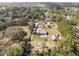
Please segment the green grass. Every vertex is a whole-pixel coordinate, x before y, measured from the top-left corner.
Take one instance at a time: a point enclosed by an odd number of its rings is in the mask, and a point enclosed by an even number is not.
[[[45,38],[40,37],[39,35],[34,35],[33,33],[33,40],[37,40],[40,41],[38,40],[44,41]]]

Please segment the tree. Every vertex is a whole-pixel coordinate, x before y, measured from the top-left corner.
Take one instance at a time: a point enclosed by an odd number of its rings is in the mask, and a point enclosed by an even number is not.
[[[64,39],[61,41],[60,41],[58,46],[51,50],[51,55],[58,56],[70,56],[79,55],[78,51],[79,53],[79,51],[78,47],[79,49],[78,45],[79,47],[79,42],[78,44],[79,41],[77,37],[78,36],[74,36],[76,35],[74,34],[79,32],[79,30],[76,29],[72,27],[72,25],[65,21],[60,21],[62,22],[58,22],[58,27],[60,28],[58,28],[61,33],[65,38],[66,39]]]
[[[14,26],[15,27],[8,27],[5,31],[4,37],[10,38],[14,40],[22,40],[22,38],[26,35],[26,31],[25,33],[22,28]]]
[[[23,49],[20,45],[16,44],[16,46],[12,46],[14,47],[10,46],[2,50],[0,54],[3,56],[5,55],[10,56],[18,56],[22,55],[23,51]]]

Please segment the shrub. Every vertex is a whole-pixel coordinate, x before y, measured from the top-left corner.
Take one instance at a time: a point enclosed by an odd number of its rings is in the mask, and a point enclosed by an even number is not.
[[[9,56],[18,56],[22,55],[23,51],[23,48],[19,45],[14,46],[13,48],[10,46],[2,50],[1,53],[2,56],[6,55]]]
[[[14,40],[18,40],[16,39],[21,40],[26,34],[23,30],[22,28],[14,26],[15,27],[8,27],[5,31],[4,37],[12,38]]]

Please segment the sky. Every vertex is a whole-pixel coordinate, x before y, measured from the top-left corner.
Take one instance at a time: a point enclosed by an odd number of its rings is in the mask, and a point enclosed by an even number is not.
[[[0,2],[79,2],[79,0],[0,0]]]

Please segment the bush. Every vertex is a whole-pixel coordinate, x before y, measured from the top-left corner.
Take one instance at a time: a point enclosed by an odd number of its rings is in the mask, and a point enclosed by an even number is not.
[[[12,38],[14,40],[18,40],[16,39],[21,40],[26,34],[23,30],[22,28],[14,26],[15,27],[8,27],[5,31],[4,37]]]
[[[22,55],[23,51],[23,49],[19,46],[15,48],[14,47],[12,54],[14,56],[18,56]]]
[[[77,25],[77,21],[75,20],[69,20],[69,24],[72,25]]]
[[[23,48],[19,45],[17,45],[12,48],[11,46],[6,48],[2,50],[1,55],[4,56],[4,55],[11,56],[18,56],[22,55],[23,52]]]
[[[62,17],[60,16],[53,16],[52,19],[54,22],[58,22],[62,21]]]
[[[6,30],[6,27],[4,23],[0,21],[0,31],[4,30],[5,28]]]

